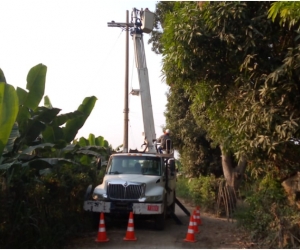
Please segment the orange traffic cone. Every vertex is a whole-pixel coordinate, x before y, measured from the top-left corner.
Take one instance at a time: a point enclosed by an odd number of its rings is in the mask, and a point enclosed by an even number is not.
[[[106,231],[104,219],[104,214],[102,213],[101,212],[100,217],[99,226],[97,238],[94,240],[97,242],[105,242],[109,241],[109,240],[106,235]]]
[[[194,225],[194,233],[197,234],[195,233],[200,233],[199,229],[198,228],[198,224],[197,220],[196,216],[197,218],[196,214],[196,210],[195,209],[193,213],[192,217],[193,215]]]
[[[191,214],[190,219],[189,225],[186,237],[184,240],[184,241],[191,242],[196,242],[194,232],[194,223],[193,214],[192,216]]]
[[[202,225],[202,221],[200,215],[200,208],[201,207],[197,206],[196,211],[196,220],[198,224],[198,225]]]
[[[124,240],[131,241],[135,241],[138,239],[135,237],[134,230],[134,225],[133,212],[130,212],[130,214],[128,224],[126,235],[123,239]]]

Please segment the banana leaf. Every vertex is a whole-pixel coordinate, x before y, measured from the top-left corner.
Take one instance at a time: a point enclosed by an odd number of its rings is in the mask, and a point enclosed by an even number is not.
[[[18,124],[19,128],[20,134],[24,134],[23,133],[26,129],[26,128],[28,121],[31,117],[31,116],[30,112],[28,108],[24,106],[20,106],[19,109],[19,111],[16,120]]]
[[[79,146],[76,144],[69,144],[64,148],[61,150],[64,152],[74,151],[79,149]]]
[[[25,90],[19,87],[16,88],[18,89],[16,89],[19,101],[19,105],[24,105],[25,102],[27,98],[28,94],[29,93]]]
[[[44,99],[44,106],[48,108],[53,108],[52,104],[48,96],[45,96]]]
[[[6,80],[5,76],[1,68],[0,69],[0,82],[8,83],[6,81]]]
[[[38,170],[56,166],[57,165],[66,163],[72,165],[76,165],[80,166],[80,164],[79,164],[74,161],[68,159],[62,158],[39,158],[23,164],[24,167],[30,165],[28,166],[33,167]]]
[[[51,143],[43,143],[35,146],[31,146],[22,151],[21,154],[31,154],[34,150],[38,149],[51,148],[55,145]]]
[[[64,164],[69,164],[70,166],[79,165],[77,166],[81,165],[77,163],[71,160],[70,160],[63,158],[39,158],[22,164],[22,167],[30,167],[30,169],[34,169],[37,176],[40,175],[44,175],[52,172],[53,167],[58,166]]]
[[[101,156],[101,154],[91,150],[79,150],[75,152],[77,153],[75,154],[81,154],[94,156],[99,157]]]
[[[83,117],[84,114],[80,111],[76,110],[78,111],[71,112],[64,114],[58,115],[55,119],[54,118],[52,123],[51,126],[56,127],[60,126],[66,123],[67,121],[78,118]]]
[[[44,142],[52,143],[56,143],[60,140],[63,140],[64,136],[62,128],[58,127],[54,127],[50,125],[46,125],[46,126],[45,130],[42,131],[42,135]]]
[[[27,82],[26,89],[29,91],[25,102],[24,105],[29,108],[33,110],[35,110],[38,106],[42,99],[44,95],[45,85],[46,78],[47,68],[44,64],[39,64],[30,69],[30,70],[27,76]]]
[[[75,153],[82,153],[89,154],[93,155],[94,154],[89,152],[96,152],[97,155],[94,155],[98,157],[101,156],[105,157],[105,158],[109,156],[110,154],[109,148],[107,148],[100,146],[84,146],[86,147],[82,147]]]
[[[46,128],[46,125],[42,122],[38,120],[30,119],[29,118],[28,126],[25,133],[24,132],[23,137],[21,134],[22,140],[24,137],[24,144],[31,146],[36,140],[40,135],[42,131]]]
[[[95,140],[96,145],[95,143],[95,145],[100,146],[104,146],[104,138],[102,136],[98,136]]]
[[[88,137],[89,145],[96,145],[95,142],[95,135],[93,134],[89,134],[89,139]]]
[[[17,94],[13,86],[9,85],[4,82],[0,82],[0,137],[0,154],[1,156],[10,136],[13,127],[18,113],[18,99]],[[2,71],[2,69],[0,73],[0,78],[2,78],[3,80],[4,75]]]
[[[63,139],[63,133],[61,129],[55,127],[55,131],[48,131],[49,129],[44,133],[44,131],[48,128],[48,124],[51,124],[53,120],[57,117],[57,115],[61,110],[57,108],[52,108],[52,109],[44,107],[37,107],[34,111],[30,112],[30,110],[24,106],[20,108],[17,120],[19,124],[20,138],[16,142],[18,143],[17,147],[18,149],[24,144],[31,145],[35,144],[36,139],[42,134],[45,136],[45,141],[53,143],[60,140],[58,139]],[[54,133],[56,135],[55,140],[52,138]]]
[[[78,142],[78,143],[81,147],[88,146],[89,145],[89,141],[83,137],[81,137]]]
[[[93,97],[86,97],[83,101],[81,105],[79,106],[77,110],[81,112],[82,112],[83,116],[72,119],[68,121],[67,121],[66,125],[63,129],[65,137],[66,142],[70,143],[75,137],[78,132],[78,131],[84,124],[86,120],[89,116],[94,107],[95,103],[97,99],[95,96],[91,96]]]
[[[8,140],[3,152],[3,154],[5,154],[13,151],[13,147],[16,139],[18,138],[20,134],[19,133],[18,124],[15,122],[12,129]]]
[[[102,146],[106,147],[109,147],[109,144],[107,140],[104,140],[104,145]]]
[[[62,109],[55,108],[39,107],[34,111],[33,116],[40,121],[46,123],[50,123],[56,118],[58,114],[61,110]]]
[[[82,150],[93,150],[99,152],[106,152],[107,150],[107,148],[102,146],[90,145],[89,146],[85,146],[80,148]]]
[[[7,169],[11,168],[11,165],[12,167],[15,163],[16,162],[12,162],[8,163],[0,164],[0,170],[9,170]]]

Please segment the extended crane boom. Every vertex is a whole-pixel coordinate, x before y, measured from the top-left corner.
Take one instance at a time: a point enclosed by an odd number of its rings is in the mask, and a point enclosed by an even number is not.
[[[172,150],[165,153],[158,153],[154,141],[156,139],[152,106],[147,65],[146,62],[145,51],[143,39],[143,33],[149,33],[153,30],[154,14],[147,9],[143,10],[138,10],[134,8],[132,12],[132,18],[131,23],[123,24],[114,22],[108,23],[109,27],[123,27],[130,28],[134,46],[135,58],[139,81],[140,90],[136,91],[140,94],[142,109],[144,129],[144,140],[146,147],[144,151],[135,150],[127,152],[112,154],[109,158],[102,183],[93,189],[91,184],[87,189],[84,204],[84,210],[98,213],[103,212],[109,214],[127,213],[131,211],[137,216],[139,215],[148,216],[153,219],[155,228],[163,231],[167,214],[171,215],[179,221],[175,214],[176,192],[176,175],[174,153]]]
[[[145,11],[140,11],[134,8],[132,12],[132,21],[134,24],[134,28],[131,32],[134,44],[136,66],[138,74],[140,89],[141,102],[143,118],[144,130],[144,141],[146,144],[146,151],[150,153],[156,153],[156,149],[153,142],[156,138],[154,123],[152,106],[150,90],[149,81],[148,70],[147,68],[145,52],[143,38],[143,32],[148,33],[152,31],[154,18],[154,14],[146,9]]]

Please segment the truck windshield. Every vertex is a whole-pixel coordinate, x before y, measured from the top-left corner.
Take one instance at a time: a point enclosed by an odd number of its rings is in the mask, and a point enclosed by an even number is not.
[[[108,165],[106,174],[136,174],[151,175],[160,176],[161,174],[161,158],[159,157],[137,156],[113,156],[111,160]]]

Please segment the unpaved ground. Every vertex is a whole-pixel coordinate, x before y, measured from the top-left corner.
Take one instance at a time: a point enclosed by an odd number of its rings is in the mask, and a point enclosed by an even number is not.
[[[111,249],[157,249],[225,249],[255,248],[255,244],[251,243],[247,234],[237,227],[236,223],[226,219],[218,218],[213,215],[205,213],[202,213],[200,208],[202,224],[199,228],[199,233],[194,235],[197,242],[193,243],[183,241],[186,237],[190,218],[176,205],[176,214],[183,224],[181,225],[176,224],[175,220],[171,218],[167,219],[165,230],[163,231],[157,231],[153,229],[153,222],[136,218],[134,218],[134,234],[138,241],[124,241],[123,238],[125,237],[128,223],[128,218],[120,219],[120,218],[111,220],[105,219],[106,234],[110,241],[106,242],[95,242],[97,235],[97,230],[88,234],[83,235],[73,240],[66,248],[79,249],[94,249],[98,248]],[[195,208],[187,204],[182,202],[185,207],[192,213]]]

